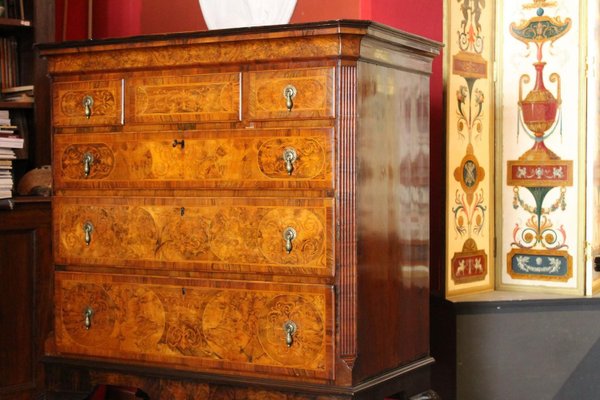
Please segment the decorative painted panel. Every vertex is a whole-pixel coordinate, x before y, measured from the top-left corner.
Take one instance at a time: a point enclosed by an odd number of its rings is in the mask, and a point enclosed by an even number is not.
[[[597,1],[537,0],[502,1],[458,0],[448,2],[447,58],[448,166],[447,173],[448,199],[446,283],[448,296],[493,288],[589,295],[600,289],[600,266],[594,271],[595,257],[600,262],[600,128],[600,96],[598,46],[600,7]],[[495,97],[483,91],[482,82],[491,80],[490,64],[495,58]],[[496,126],[497,141],[485,141],[486,133]],[[485,159],[480,150],[486,142],[491,159]],[[489,235],[491,239],[489,247],[482,247],[480,238]],[[485,282],[480,279],[488,272],[496,278]],[[498,14],[486,20],[486,10]],[[494,183],[487,180],[495,171]],[[497,51],[491,52],[492,42],[496,44]]]
[[[447,118],[447,189],[447,246],[446,293],[450,296],[456,294],[484,290],[493,287],[494,277],[493,249],[494,151],[494,105],[493,98],[494,6],[484,0],[452,0],[447,3]]]
[[[546,290],[560,290],[583,295],[582,239],[579,206],[583,200],[579,183],[581,134],[580,115],[580,66],[579,3],[572,1],[550,1],[534,0],[533,2],[521,1],[502,1],[500,24],[498,34],[503,38],[499,68],[501,72],[502,188],[502,218],[500,250],[506,259],[498,264],[501,268],[499,286],[542,287]]]

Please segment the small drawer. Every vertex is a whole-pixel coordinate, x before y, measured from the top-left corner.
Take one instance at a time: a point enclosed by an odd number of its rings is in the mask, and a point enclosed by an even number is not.
[[[332,286],[321,285],[296,285],[174,278],[167,278],[68,272],[57,272],[55,283],[56,347],[60,353],[177,365],[181,368],[199,371],[260,375],[324,379],[333,379],[334,329],[333,312],[334,298]]]
[[[123,124],[123,79],[114,79],[112,80],[98,80],[67,82],[57,82],[52,85],[52,104],[53,126],[58,127],[101,126],[117,126]]]
[[[331,199],[301,199],[213,198],[158,199],[94,197],[68,197],[56,196],[53,201],[54,218],[55,260],[57,264],[76,264],[136,267],[143,263],[145,268],[166,270],[259,273],[311,276],[333,276],[333,208]]]
[[[333,187],[332,166],[333,133],[331,129],[306,129],[295,131],[242,131],[225,136],[217,133],[204,132],[130,133],[110,134],[63,134],[54,136],[55,190],[74,188],[78,189],[91,188],[255,188],[306,188],[329,189]]]
[[[248,106],[247,111],[249,120],[288,119],[309,119],[334,118],[335,68],[311,68],[307,69],[267,71],[254,71],[248,73]]]
[[[183,74],[175,76],[135,76],[127,80],[127,92],[128,122],[139,124],[190,123],[215,122],[234,122],[240,120],[240,73],[198,74]]]

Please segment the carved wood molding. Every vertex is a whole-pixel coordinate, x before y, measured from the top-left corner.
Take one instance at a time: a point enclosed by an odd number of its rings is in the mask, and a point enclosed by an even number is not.
[[[336,174],[337,178],[336,186],[339,194],[339,199],[336,203],[336,213],[338,222],[343,219],[344,223],[337,225],[339,246],[338,268],[340,279],[340,303],[343,309],[339,310],[340,320],[340,356],[345,361],[349,368],[353,367],[357,354],[356,342],[357,324],[356,316],[357,308],[357,288],[356,284],[357,276],[357,260],[355,204],[356,173],[355,166],[356,155],[355,144],[356,108],[356,67],[343,65],[340,69],[340,91],[342,99],[340,103],[339,134],[339,142],[338,147],[341,151],[336,152],[338,159],[337,164],[340,171]]]

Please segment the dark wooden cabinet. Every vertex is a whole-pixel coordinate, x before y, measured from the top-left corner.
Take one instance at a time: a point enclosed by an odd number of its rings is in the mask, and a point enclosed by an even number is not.
[[[396,394],[411,396],[429,389],[427,367],[434,361],[429,355],[429,197],[429,78],[432,58],[440,52],[438,43],[367,21],[332,21],[319,23],[154,36],[40,46],[49,64],[53,129],[55,305],[55,330],[48,356],[49,388],[52,393],[86,391],[96,384],[138,387],[155,399],[375,399]]]
[[[53,301],[52,296],[53,275],[51,243],[51,203],[49,198],[35,197],[16,197],[12,200],[2,200],[0,207],[0,400],[26,400],[43,398],[44,392],[44,369],[41,361],[44,354],[44,346],[52,328]],[[36,56],[33,43],[51,41],[54,37],[54,2],[43,0],[22,0],[24,19],[13,13],[0,18],[0,36],[13,38],[17,48],[18,73],[13,85],[34,85],[35,103],[16,101],[0,101],[0,109],[9,110],[12,119],[17,114],[26,126],[26,150],[13,164],[15,186],[27,171],[50,163],[49,107],[48,92],[49,86],[45,61]]]
[[[44,343],[50,332],[52,320],[52,279],[51,222],[50,201],[37,199],[16,199],[13,210],[0,210],[0,325],[2,332],[0,336],[0,400],[25,400],[37,398],[44,390],[43,366],[41,360],[44,353]]]

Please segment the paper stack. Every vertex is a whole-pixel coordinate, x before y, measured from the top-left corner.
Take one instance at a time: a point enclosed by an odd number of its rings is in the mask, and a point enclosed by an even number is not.
[[[12,198],[13,181],[12,160],[16,158],[15,151],[13,150],[23,148],[24,139],[16,134],[16,126],[11,125],[8,110],[0,110],[0,199]]]
[[[2,101],[27,102],[32,103],[34,100],[34,85],[28,85],[26,86],[18,86],[1,89],[2,97]]]

